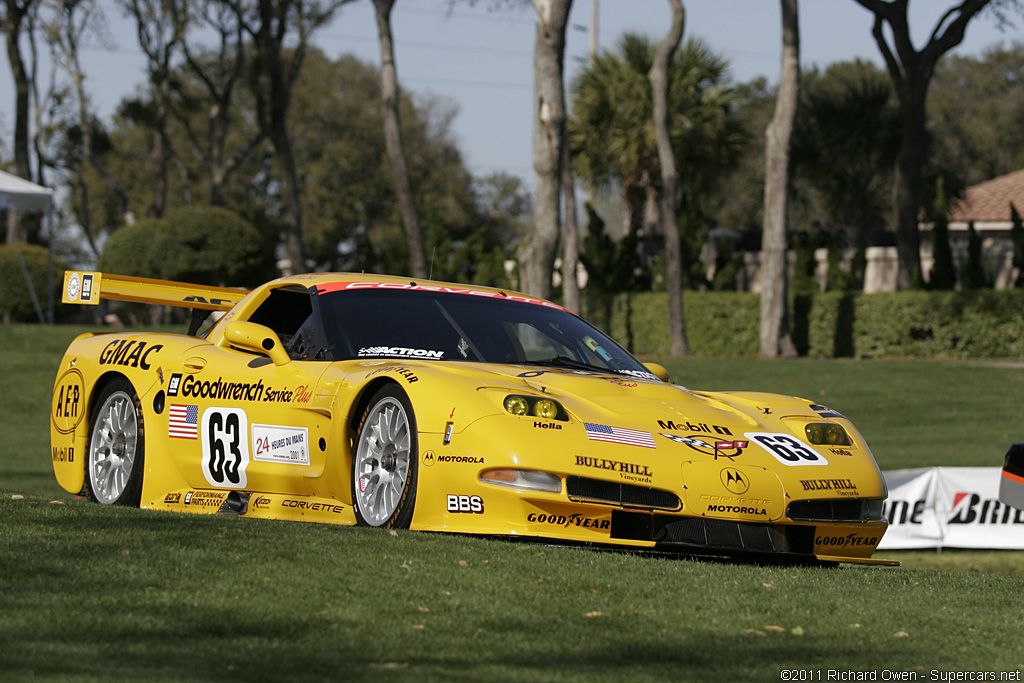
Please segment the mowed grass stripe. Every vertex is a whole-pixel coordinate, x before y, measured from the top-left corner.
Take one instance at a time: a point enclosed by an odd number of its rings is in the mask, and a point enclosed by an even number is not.
[[[564,548],[425,533],[388,531],[107,508],[76,501],[59,505],[34,496],[22,500],[0,499],[0,609],[7,616],[0,626],[0,670],[14,679],[135,680],[484,680],[706,680],[711,673],[731,681],[776,681],[781,668],[1010,671],[1024,664],[1019,635],[1019,604],[1024,578],[1012,576],[858,568],[771,567]]]

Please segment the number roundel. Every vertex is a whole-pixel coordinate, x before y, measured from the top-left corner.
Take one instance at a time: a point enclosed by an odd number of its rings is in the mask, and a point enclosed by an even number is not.
[[[827,459],[810,446],[799,439],[789,434],[779,433],[758,433],[750,432],[743,435],[756,443],[783,464],[789,466],[821,466],[828,465]]]
[[[239,408],[208,408],[203,414],[201,423],[202,447],[203,451],[202,468],[206,480],[213,486],[219,488],[241,489],[247,486],[246,469],[250,460],[248,440],[248,426],[246,413]]]

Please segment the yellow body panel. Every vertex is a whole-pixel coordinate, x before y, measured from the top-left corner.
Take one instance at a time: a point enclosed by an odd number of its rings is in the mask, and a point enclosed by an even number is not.
[[[326,274],[282,278],[247,294],[232,290],[235,303],[205,337],[149,333],[82,335],[73,342],[58,369],[51,408],[52,461],[58,484],[76,494],[85,488],[85,461],[98,393],[113,377],[124,377],[138,394],[145,442],[142,508],[352,525],[357,522],[353,499],[353,444],[367,397],[387,383],[402,389],[414,411],[417,442],[415,506],[411,529],[523,537],[639,548],[674,547],[695,551],[721,533],[755,534],[754,553],[760,543],[784,544],[787,552],[812,559],[868,563],[887,526],[883,519],[817,520],[817,511],[848,501],[885,499],[885,483],[863,438],[844,416],[802,399],[771,394],[694,392],[660,380],[532,366],[397,358],[332,361],[290,360],[273,330],[248,321],[276,288],[329,286],[441,289],[471,296],[512,298],[554,307],[525,295],[373,275]],[[481,479],[483,472],[500,468],[547,472],[560,482],[560,491],[526,491]],[[192,306],[196,298],[221,300],[216,289],[153,281],[128,283],[147,290],[142,296]],[[565,408],[559,420],[509,414],[502,402],[510,394],[549,399]],[[832,446],[808,444],[806,424],[841,424],[851,443]],[[638,436],[638,444],[604,440],[597,427],[621,429]],[[106,292],[129,286],[101,275],[92,284]],[[811,512],[794,519],[794,502]]]

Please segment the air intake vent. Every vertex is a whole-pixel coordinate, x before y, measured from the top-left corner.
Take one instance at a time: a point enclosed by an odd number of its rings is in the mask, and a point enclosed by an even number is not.
[[[794,501],[787,507],[787,514],[792,520],[809,521],[860,522],[862,518],[863,501],[859,499],[843,499],[841,500],[814,500]]]
[[[677,510],[681,508],[681,502],[678,496],[668,491],[646,487],[577,476],[571,476],[566,479],[566,487],[569,499],[577,501],[609,503],[626,507],[636,507],[654,509]]]

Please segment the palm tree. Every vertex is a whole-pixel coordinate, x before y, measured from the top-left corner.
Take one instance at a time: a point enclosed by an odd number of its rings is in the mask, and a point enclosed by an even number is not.
[[[574,171],[594,188],[621,186],[625,218],[624,234],[628,234],[639,216],[645,216],[646,225],[657,225],[661,172],[653,121],[653,97],[648,76],[659,44],[644,36],[626,33],[615,52],[605,51],[575,78],[571,86],[571,112],[568,127]],[[668,103],[670,135],[677,164],[681,221],[699,221],[701,197],[735,165],[748,136],[733,109],[736,99],[728,82],[727,61],[713,54],[701,40],[691,39],[674,55],[669,71]]]
[[[795,173],[808,183],[833,227],[842,233],[848,243],[861,249],[872,242],[873,232],[886,223],[886,215],[891,209],[891,197],[886,188],[891,187],[893,166],[899,145],[900,127],[898,108],[892,88],[884,73],[865,61],[833,65],[820,76],[814,73],[806,74],[801,85],[803,92],[795,126],[792,154]]]

